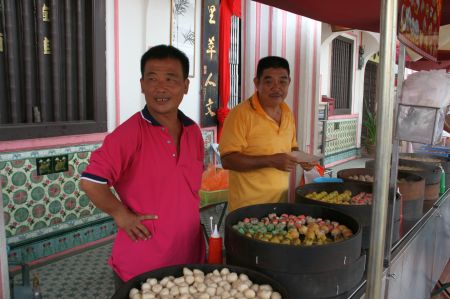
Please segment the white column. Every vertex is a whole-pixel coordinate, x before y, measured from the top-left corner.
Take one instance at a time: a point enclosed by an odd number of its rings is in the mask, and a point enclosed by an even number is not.
[[[3,206],[4,205],[0,204],[0,298],[10,298],[9,282],[8,263],[6,246],[7,246],[6,240],[5,229],[4,216],[3,218],[4,213]],[[3,203],[1,185],[0,187],[0,203]]]

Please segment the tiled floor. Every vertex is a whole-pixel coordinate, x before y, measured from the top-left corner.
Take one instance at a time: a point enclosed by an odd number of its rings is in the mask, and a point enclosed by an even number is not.
[[[30,269],[30,280],[36,273],[40,280],[42,294],[44,299],[104,299],[111,298],[115,291],[112,270],[107,264],[107,260],[111,252],[112,244],[111,240],[106,244],[98,245],[67,257],[59,259],[38,267]],[[209,225],[211,215],[214,223],[218,223],[222,212],[226,205],[223,203],[218,203],[201,209],[202,222],[205,226],[206,232],[210,232]],[[18,286],[21,282],[21,275],[19,273],[14,276],[15,282]],[[223,218],[220,226],[219,224],[221,234],[224,235],[224,220]]]
[[[30,270],[30,278],[37,274],[40,280],[41,290],[44,299],[103,299],[110,298],[114,293],[114,286],[113,275],[111,269],[107,264],[108,257],[111,251],[112,243],[111,242],[82,252],[47,264]],[[16,284],[20,283],[21,279],[21,275],[15,275],[14,279]]]

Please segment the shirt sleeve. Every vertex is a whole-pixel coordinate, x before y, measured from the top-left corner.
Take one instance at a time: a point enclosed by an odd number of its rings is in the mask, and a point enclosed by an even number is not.
[[[220,139],[219,147],[219,151],[221,156],[234,152],[242,152],[248,145],[246,137],[247,128],[248,124],[244,115],[239,109],[233,109],[229,114],[225,120]]]
[[[133,128],[126,123],[119,127],[105,138],[102,146],[92,153],[90,159],[89,164],[82,175],[82,179],[86,179],[98,183],[112,186],[120,179],[121,175],[127,168],[131,164],[133,157],[140,145],[139,133],[135,126],[133,130]]]

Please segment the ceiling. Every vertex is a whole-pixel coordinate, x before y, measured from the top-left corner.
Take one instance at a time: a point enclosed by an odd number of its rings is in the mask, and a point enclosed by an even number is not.
[[[253,1],[268,5],[319,21],[333,25],[349,28],[375,32],[379,32],[380,28],[380,10],[381,0],[341,0],[339,1],[333,0],[254,0]],[[414,61],[407,62],[407,67],[417,70],[439,68],[448,68],[450,64],[450,26],[443,26],[450,24],[450,0],[442,0],[441,27],[439,41],[439,48],[438,63],[425,61],[419,56],[411,54],[419,62],[416,66]]]

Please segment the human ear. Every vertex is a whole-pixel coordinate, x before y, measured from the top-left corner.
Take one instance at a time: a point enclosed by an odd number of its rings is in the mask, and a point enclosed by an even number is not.
[[[184,90],[184,94],[187,94],[189,89],[189,87],[190,81],[187,77],[184,82],[185,86]]]

